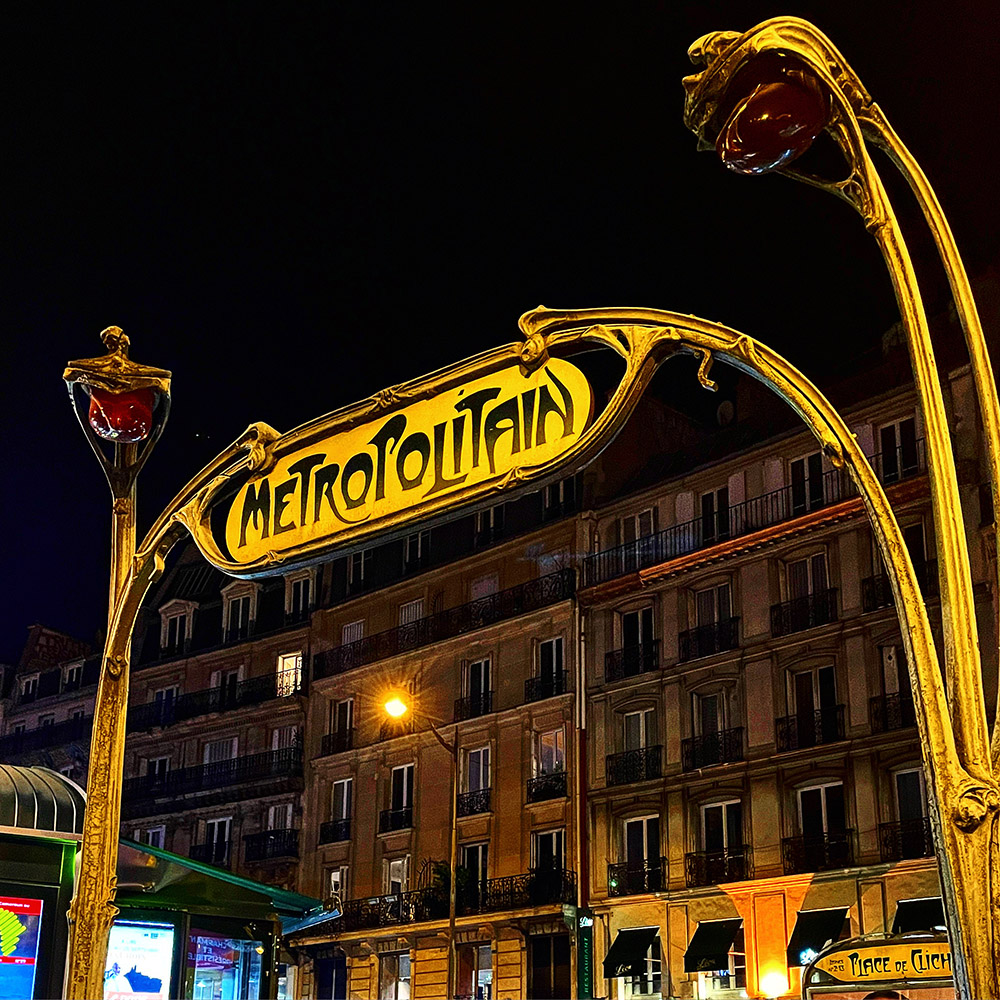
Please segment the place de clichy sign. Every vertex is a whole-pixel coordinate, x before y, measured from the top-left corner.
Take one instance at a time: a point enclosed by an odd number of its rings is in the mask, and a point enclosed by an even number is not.
[[[586,376],[566,359],[548,358],[532,371],[515,362],[457,384],[447,383],[406,403],[406,396],[351,420],[337,420],[335,414],[280,437],[273,444],[273,461],[261,474],[251,474],[235,492],[211,502],[213,507],[224,505],[224,545],[229,556],[211,560],[238,576],[277,563],[288,565],[320,557],[358,535],[400,527],[439,513],[451,505],[469,508],[513,481],[526,480],[570,450],[588,427],[593,416],[594,396]]]

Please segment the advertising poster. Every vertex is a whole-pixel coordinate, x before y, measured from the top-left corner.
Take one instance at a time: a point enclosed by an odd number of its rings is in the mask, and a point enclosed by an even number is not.
[[[169,1000],[174,948],[174,929],[172,925],[143,922],[116,922],[111,929],[104,982],[104,1000]]]
[[[33,998],[43,900],[0,896],[0,1000],[22,1000]]]

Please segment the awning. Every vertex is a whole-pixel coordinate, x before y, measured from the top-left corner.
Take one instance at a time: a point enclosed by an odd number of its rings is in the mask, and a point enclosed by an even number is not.
[[[735,918],[713,921],[700,921],[684,955],[684,972],[711,971],[728,969],[729,965],[728,955],[742,924],[742,918]]]
[[[338,918],[342,915],[340,909],[335,908],[331,909],[320,907],[309,912],[300,919],[290,918],[282,918],[282,932],[284,937],[309,929]]]
[[[646,971],[646,955],[658,932],[658,928],[625,929],[619,931],[603,962],[605,977],[610,978],[644,975]]]
[[[892,934],[903,933],[910,931],[927,931],[947,927],[941,897],[930,897],[920,899],[900,900],[897,905],[894,921],[892,927]]]
[[[790,968],[808,965],[812,958],[830,942],[840,938],[848,912],[847,906],[838,908],[799,911],[787,950],[787,963]]]

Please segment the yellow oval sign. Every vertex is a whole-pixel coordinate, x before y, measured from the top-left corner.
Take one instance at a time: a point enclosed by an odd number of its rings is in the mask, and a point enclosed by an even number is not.
[[[516,365],[451,388],[351,428],[317,438],[284,454],[278,441],[276,465],[265,475],[251,480],[237,493],[226,518],[225,539],[232,560],[243,566],[270,555],[289,562],[304,545],[314,558],[318,542],[336,543],[337,534],[361,525],[378,526],[420,518],[422,511],[439,510],[446,496],[466,504],[516,473],[548,463],[570,449],[589,424],[593,411],[593,392],[584,374],[566,360],[551,358],[527,375]]]

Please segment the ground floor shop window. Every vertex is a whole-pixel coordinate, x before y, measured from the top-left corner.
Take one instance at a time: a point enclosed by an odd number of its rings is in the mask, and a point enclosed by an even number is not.
[[[491,946],[487,943],[462,945],[458,950],[458,996],[472,1000],[493,1000],[493,975]]]
[[[410,954],[406,952],[383,954],[379,960],[379,1000],[409,1000],[410,996],[411,966]]]
[[[726,967],[716,970],[699,973],[698,994],[700,1000],[708,998],[718,998],[741,997],[746,995],[746,962],[744,936],[742,925],[737,932],[728,954]]]
[[[232,938],[192,928],[188,939],[187,960],[187,995],[194,1000],[258,1000],[261,996],[261,971],[263,947],[258,941]]]
[[[623,997],[628,999],[654,996],[659,997],[661,990],[661,955],[659,938],[655,937],[651,943],[645,957],[645,968],[642,974],[624,978],[624,984]]]
[[[531,936],[529,940],[529,996],[534,1000],[563,1000],[570,996],[570,953],[569,936],[565,934]]]

